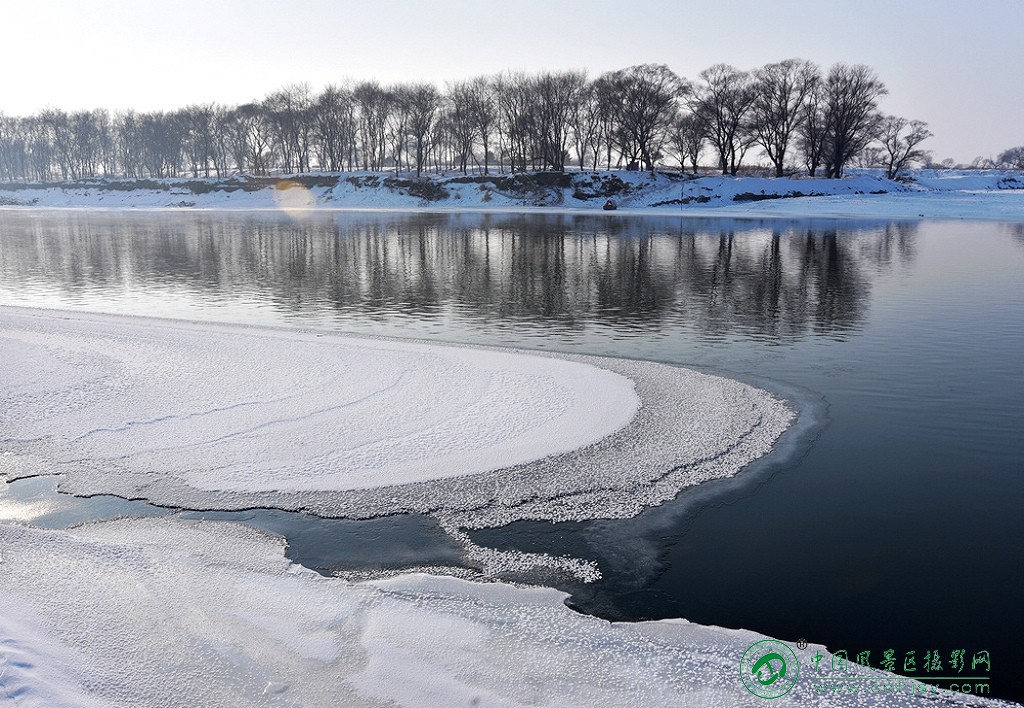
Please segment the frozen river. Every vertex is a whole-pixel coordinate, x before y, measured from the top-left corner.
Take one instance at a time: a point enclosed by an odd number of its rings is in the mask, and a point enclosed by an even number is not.
[[[714,485],[624,521],[522,522],[470,534],[482,546],[579,557],[601,568],[595,584],[556,579],[577,608],[612,619],[682,617],[701,623],[746,628],[791,641],[804,637],[850,653],[990,651],[993,694],[1019,698],[1024,692],[1017,670],[1024,655],[1009,627],[1019,612],[1024,461],[1024,230],[999,223],[774,222],[641,218],[338,214],[301,221],[267,215],[8,213],[0,227],[0,304],[284,327],[644,360],[684,365],[750,382],[788,398],[803,414],[777,451],[731,483]],[[287,517],[262,522],[294,539],[290,554],[324,571],[409,566],[409,548],[422,549],[423,561],[445,566],[458,558],[428,522],[406,517],[361,535],[349,521],[315,529]],[[36,517],[43,524],[89,515],[79,506]],[[45,491],[39,480],[22,483],[27,496]]]

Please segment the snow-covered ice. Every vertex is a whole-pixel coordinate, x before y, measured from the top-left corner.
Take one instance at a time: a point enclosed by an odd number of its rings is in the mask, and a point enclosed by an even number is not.
[[[681,620],[614,624],[569,610],[560,591],[414,574],[361,583],[323,577],[285,560],[282,540],[238,524],[161,519],[121,519],[55,532],[0,523],[0,547],[6,549],[0,575],[0,655],[7,657],[7,673],[0,677],[0,698],[16,698],[16,706],[165,706],[198,705],[409,706],[417,708],[461,706],[762,706],[764,701],[749,694],[739,678],[739,662],[746,647],[763,637],[752,632],[694,625]],[[775,706],[993,705],[997,703],[950,694],[922,698],[905,692],[921,685],[903,681],[904,690],[891,694],[818,694],[802,665],[804,676]],[[829,653],[812,644],[801,657],[802,664],[819,648],[829,664]],[[851,667],[860,676],[869,670]]]
[[[5,367],[0,375],[3,437],[67,468],[114,465],[161,476],[177,475],[196,488],[208,491],[343,491],[450,478],[511,466],[589,445],[627,425],[640,405],[630,380],[606,370],[564,360],[498,351],[350,337],[300,335],[129,319],[54,316],[5,312],[0,317]]]
[[[622,518],[675,496],[682,487],[737,473],[746,463],[766,453],[791,420],[794,413],[772,395],[741,383],[668,365],[591,357],[539,354],[316,333],[3,307],[0,311],[0,345],[5,363],[0,377],[0,472],[11,479],[44,472],[61,474],[60,489],[86,495],[105,493],[189,508],[234,509],[269,506],[359,519],[414,510],[435,515],[451,529],[499,525],[517,519]]]

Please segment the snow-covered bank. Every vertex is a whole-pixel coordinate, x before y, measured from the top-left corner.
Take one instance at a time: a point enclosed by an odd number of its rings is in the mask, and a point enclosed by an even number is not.
[[[616,624],[570,611],[557,590],[477,583],[419,574],[361,583],[325,578],[285,560],[282,541],[240,525],[164,518],[110,521],[66,531],[50,531],[0,524],[0,658],[0,698],[12,699],[20,706],[169,706],[196,705],[411,706],[690,706],[704,708],[765,705],[743,687],[739,663],[747,647],[764,637],[751,632],[693,625],[682,620]],[[789,694],[773,702],[783,706],[999,705],[951,693],[923,696],[924,685],[890,677],[886,694],[876,690],[885,674],[853,665],[832,672],[832,656],[815,644],[799,651],[800,675]],[[845,689],[821,692],[822,680],[839,676]],[[851,676],[873,677],[852,692]],[[811,661],[818,650],[823,655],[816,675]]]
[[[1024,222],[1024,173],[1003,171],[914,170],[905,181],[888,180],[875,170],[852,170],[845,179],[690,176],[670,173],[606,172],[531,173],[515,175],[426,175],[419,177],[386,173],[319,174],[272,178],[126,180],[88,180],[61,184],[0,186],[0,206],[11,208],[198,209],[278,210],[299,215],[314,210],[381,209],[404,210],[535,210],[583,212],[600,211],[609,199],[618,207],[612,214],[677,214],[685,216],[710,216],[804,218],[989,219]]]

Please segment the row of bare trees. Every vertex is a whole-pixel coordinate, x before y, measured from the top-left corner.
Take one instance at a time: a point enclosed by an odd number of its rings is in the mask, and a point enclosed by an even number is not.
[[[236,173],[385,170],[414,172],[475,169],[508,171],[619,168],[650,169],[675,162],[696,172],[703,158],[713,155],[722,174],[736,174],[749,154],[762,155],[779,176],[801,170],[838,178],[856,156],[872,155],[893,175],[924,155],[918,144],[931,135],[923,122],[882,115],[877,103],[887,90],[869,66],[837,64],[825,72],[811,62],[794,58],[746,72],[721,63],[702,71],[695,82],[684,80],[664,65],[646,64],[607,73],[592,80],[582,71],[511,73],[447,83],[443,91],[429,83],[403,83],[387,86],[371,81],[313,91],[305,83],[285,87],[256,102],[238,106],[195,105],[171,112],[64,111],[52,108],[28,117],[0,116],[0,180],[43,181],[101,176],[146,177],[222,177]]]
[[[1008,149],[1000,153],[994,162],[994,166],[1015,169],[1024,169],[1024,146],[1017,146]]]

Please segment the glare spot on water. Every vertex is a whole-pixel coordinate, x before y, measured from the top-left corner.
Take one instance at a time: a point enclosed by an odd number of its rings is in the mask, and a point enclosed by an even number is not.
[[[55,511],[58,507],[51,499],[35,494],[25,497],[19,498],[16,494],[12,493],[11,484],[6,482],[0,482],[0,522],[31,523]],[[0,563],[4,561],[2,549],[0,550]]]
[[[296,217],[304,215],[309,210],[315,207],[316,201],[314,196],[310,190],[297,182],[289,180],[279,180],[273,194],[275,203],[278,208],[290,216]]]
[[[9,522],[19,522],[23,523],[32,522],[39,518],[47,515],[55,510],[55,506],[47,502],[36,502],[24,503],[4,500],[0,502],[0,521]],[[0,562],[2,562],[2,555],[0,555]]]

